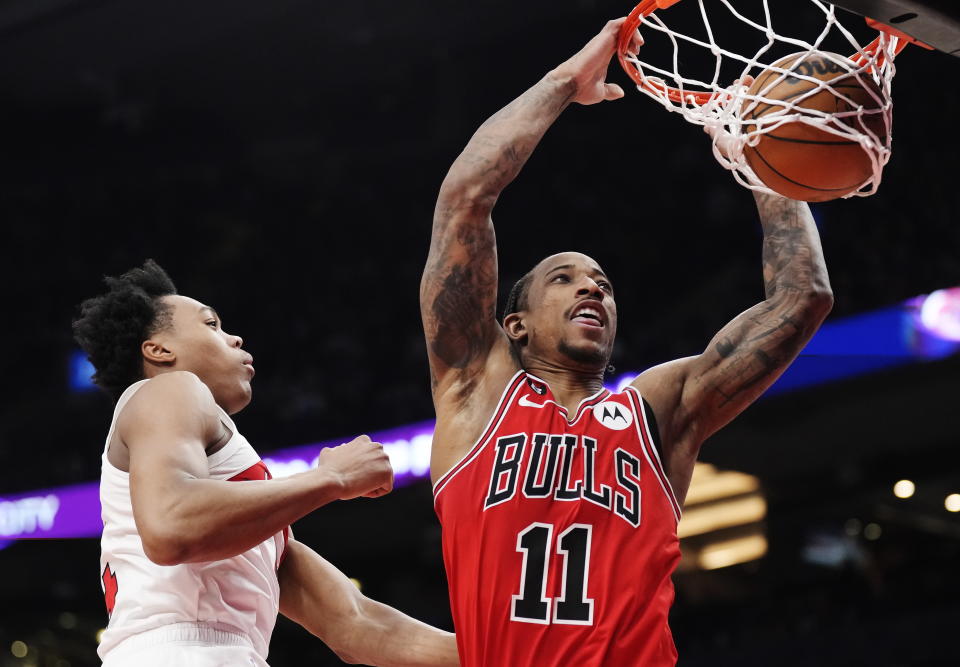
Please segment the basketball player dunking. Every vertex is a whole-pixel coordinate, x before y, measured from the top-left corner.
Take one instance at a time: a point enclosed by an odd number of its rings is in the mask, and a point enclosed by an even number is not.
[[[618,324],[613,285],[595,260],[572,251],[546,257],[514,285],[501,324],[496,320],[497,260],[491,213],[499,194],[516,176],[548,128],[570,103],[591,104],[622,97],[620,86],[604,82],[623,19],[608,23],[585,47],[480,126],[443,181],[436,206],[431,245],[420,293],[437,421],[432,457],[435,504],[443,529],[443,548],[461,663],[467,667],[642,666],[674,665],[677,656],[667,620],[674,593],[670,576],[680,556],[676,527],[701,443],[753,402],[789,365],[831,309],[832,297],[816,229],[806,204],[766,195],[756,196],[764,236],[763,267],[767,298],[730,321],[699,355],[652,367],[619,394],[601,386]],[[636,52],[641,42],[637,34],[630,49]]]
[[[276,482],[229,416],[244,408],[251,400],[252,357],[242,349],[242,338],[226,333],[215,310],[176,292],[173,284],[158,264],[148,260],[143,267],[107,280],[108,292],[84,302],[73,330],[96,369],[95,380],[118,400],[102,458],[101,496],[103,523],[100,571],[110,619],[98,651],[106,666],[171,667],[264,666],[278,610],[323,640],[345,660],[373,665],[458,665],[455,638],[363,596],[343,574],[309,548],[289,537],[290,523],[333,500],[382,495],[392,490],[393,471],[382,447],[365,436],[322,452],[317,468]]]

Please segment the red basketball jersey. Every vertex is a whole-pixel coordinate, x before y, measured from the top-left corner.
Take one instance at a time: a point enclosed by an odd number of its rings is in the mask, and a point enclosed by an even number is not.
[[[633,387],[615,395],[606,390],[584,400],[572,415],[556,403],[547,384],[522,370],[510,381],[483,435],[469,453],[434,485],[435,507],[443,528],[443,549],[461,664],[465,667],[639,666],[652,667],[675,665],[677,656],[667,616],[674,596],[671,574],[681,556],[676,531],[680,510],[663,469],[640,395]]]

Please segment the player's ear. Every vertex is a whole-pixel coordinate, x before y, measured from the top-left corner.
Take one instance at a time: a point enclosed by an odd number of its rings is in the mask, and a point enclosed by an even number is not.
[[[515,342],[525,344],[526,342],[527,334],[522,313],[518,312],[514,312],[505,317],[503,323],[503,328],[511,342]]]
[[[176,353],[165,345],[163,341],[157,338],[151,338],[141,343],[141,352],[145,361],[150,364],[169,366],[173,365],[176,361]]]

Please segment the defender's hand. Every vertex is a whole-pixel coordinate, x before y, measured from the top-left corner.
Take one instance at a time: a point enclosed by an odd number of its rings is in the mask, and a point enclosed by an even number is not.
[[[572,80],[576,86],[576,91],[571,101],[586,105],[594,104],[602,101],[619,99],[625,95],[623,89],[615,83],[606,83],[607,70],[611,59],[616,52],[620,29],[627,18],[623,17],[608,22],[597,36],[593,38],[576,54],[551,72],[549,76],[564,81]],[[635,56],[643,42],[639,33],[635,30],[628,52]]]
[[[319,457],[318,468],[336,476],[339,480],[342,488],[340,498],[346,500],[361,496],[370,497],[377,497],[390,492],[393,486],[393,470],[388,457],[381,444],[370,440],[369,436],[361,435],[350,442],[339,446],[322,450]]]

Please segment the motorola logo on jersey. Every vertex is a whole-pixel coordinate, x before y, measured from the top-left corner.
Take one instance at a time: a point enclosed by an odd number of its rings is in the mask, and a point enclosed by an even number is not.
[[[633,422],[633,416],[630,409],[619,403],[612,401],[605,401],[593,407],[593,413],[595,418],[604,426],[613,430],[623,430],[629,427]]]
[[[495,453],[484,510],[508,501],[515,497],[518,491],[527,499],[542,499],[552,501],[586,501],[611,511],[636,528],[640,523],[640,459],[621,448],[598,455],[598,443],[596,439],[572,434],[519,433],[498,438],[494,445]],[[612,467],[603,466],[603,470],[613,469],[613,475],[604,481],[598,473],[598,456],[612,455]],[[618,406],[622,412],[629,414],[622,406]]]

